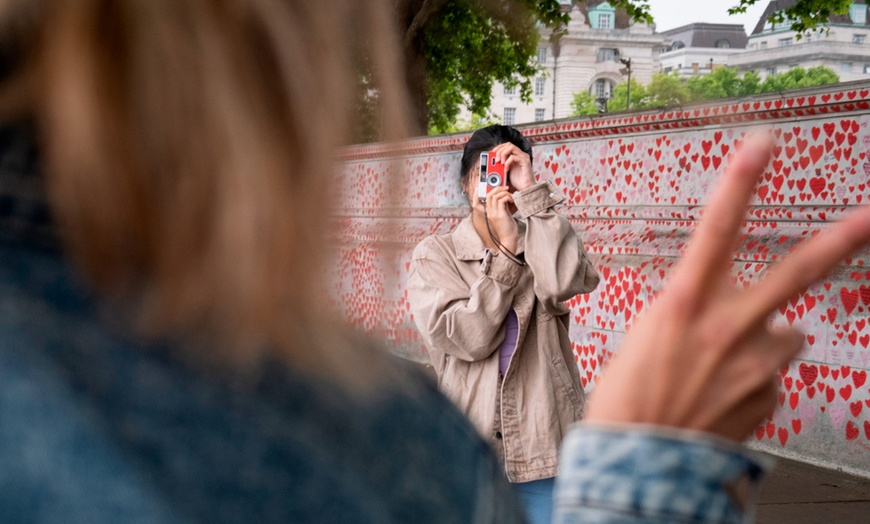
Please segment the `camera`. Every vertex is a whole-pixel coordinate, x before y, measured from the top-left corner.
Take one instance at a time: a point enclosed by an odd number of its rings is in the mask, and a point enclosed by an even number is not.
[[[485,201],[488,193],[499,186],[507,186],[507,177],[504,164],[498,161],[495,155],[490,152],[485,152],[480,154],[480,173],[478,191],[478,196],[481,201]]]

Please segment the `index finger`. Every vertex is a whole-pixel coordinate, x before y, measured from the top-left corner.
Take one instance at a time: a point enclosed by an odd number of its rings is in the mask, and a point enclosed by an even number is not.
[[[764,320],[775,310],[794,296],[806,290],[810,285],[823,278],[847,256],[870,242],[870,206],[866,206],[849,215],[846,219],[835,225],[830,229],[801,244],[787,257],[768,272],[759,284],[749,290],[745,297],[745,306],[742,310],[749,321],[753,319]]]
[[[514,144],[510,142],[505,142],[498,145],[492,150],[496,155],[496,156],[501,163],[506,163],[512,155],[519,154],[525,154],[519,147]]]
[[[673,282],[681,282],[692,295],[701,298],[702,290],[714,288],[708,284],[722,278],[729,265],[748,204],[758,180],[769,160],[772,140],[766,133],[748,137],[729,163],[705,209],[703,218],[690,239],[686,252],[674,272]]]

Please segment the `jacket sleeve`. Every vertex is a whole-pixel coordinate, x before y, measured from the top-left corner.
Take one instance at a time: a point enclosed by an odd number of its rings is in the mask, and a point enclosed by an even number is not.
[[[569,222],[554,210],[554,206],[562,201],[562,197],[550,182],[542,182],[515,194],[514,198],[520,217],[527,224],[524,238],[525,246],[525,259],[534,274],[535,290],[536,295],[549,313],[561,313],[561,303],[578,294],[591,292],[598,285],[599,277],[588,257],[581,240]]]
[[[554,523],[560,524],[694,522],[737,523],[751,521],[762,477],[773,466],[770,461],[738,444],[706,433],[658,426],[629,424],[604,425],[582,423],[573,427],[563,442],[555,492]]]
[[[427,346],[466,361],[478,361],[490,356],[504,337],[503,324],[513,300],[515,288],[523,270],[505,257],[488,252],[481,266],[481,275],[470,287],[461,277],[456,267],[457,261],[445,250],[438,247],[436,241],[430,238],[418,245],[413,254],[408,283],[410,303],[414,321]]]

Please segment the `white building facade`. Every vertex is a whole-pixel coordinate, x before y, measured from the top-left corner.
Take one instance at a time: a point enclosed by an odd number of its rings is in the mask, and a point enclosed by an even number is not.
[[[550,29],[543,28],[537,59],[544,71],[533,81],[532,102],[526,103],[520,100],[519,91],[497,83],[494,87],[490,112],[493,117],[507,125],[556,119],[570,116],[575,93],[589,91],[598,100],[610,98],[614,86],[628,80],[628,62],[632,78],[646,86],[655,73],[676,73],[683,78],[710,73],[718,67],[729,66],[741,72],[756,71],[762,78],[800,66],[806,69],[821,65],[831,68],[839,75],[841,81],[870,80],[870,16],[865,0],[853,1],[848,14],[832,16],[827,32],[806,34],[799,38],[787,22],[778,26],[765,21],[775,12],[794,4],[796,0],[775,0],[770,2],[751,35],[747,36],[740,24],[695,23],[658,33],[655,26],[632,22],[623,11],[615,9],[607,0],[559,0],[571,17],[566,32],[556,43],[550,43]],[[470,116],[465,110],[461,118]]]
[[[756,71],[763,79],[772,74],[782,73],[799,66],[806,68],[821,66],[829,67],[839,75],[841,81],[864,80],[870,79],[870,26],[868,22],[868,7],[864,1],[853,1],[848,14],[833,16],[826,32],[805,34],[800,36],[789,28],[789,22],[777,26],[767,21],[769,15],[794,3],[793,0],[771,1],[755,29],[749,37],[746,51],[729,57],[729,65],[741,72]]]
[[[570,20],[566,32],[556,44],[549,43],[550,32],[543,30],[537,59],[545,71],[533,81],[533,101],[526,104],[520,100],[518,89],[512,90],[500,84],[495,84],[490,111],[506,125],[556,119],[570,116],[574,95],[581,91],[588,91],[596,98],[610,98],[613,86],[628,79],[628,67],[623,61],[630,61],[631,77],[643,84],[650,82],[657,67],[657,58],[665,40],[662,35],[655,33],[653,26],[631,22],[625,13],[615,9],[607,2],[597,1],[563,2],[569,10]]]
[[[747,38],[743,26],[739,24],[727,24],[693,23],[661,33],[666,39],[666,44],[658,58],[659,65],[658,71],[667,74],[675,73],[684,78],[712,72],[717,68],[728,64],[731,56],[744,52],[747,44]]]

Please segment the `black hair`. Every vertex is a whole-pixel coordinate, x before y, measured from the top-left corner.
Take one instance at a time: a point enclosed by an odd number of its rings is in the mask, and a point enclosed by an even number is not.
[[[513,127],[500,125],[492,125],[475,131],[465,144],[461,163],[460,182],[465,189],[471,169],[479,166],[481,152],[486,152],[503,143],[509,142],[515,145],[532,159],[532,147],[530,141]]]

